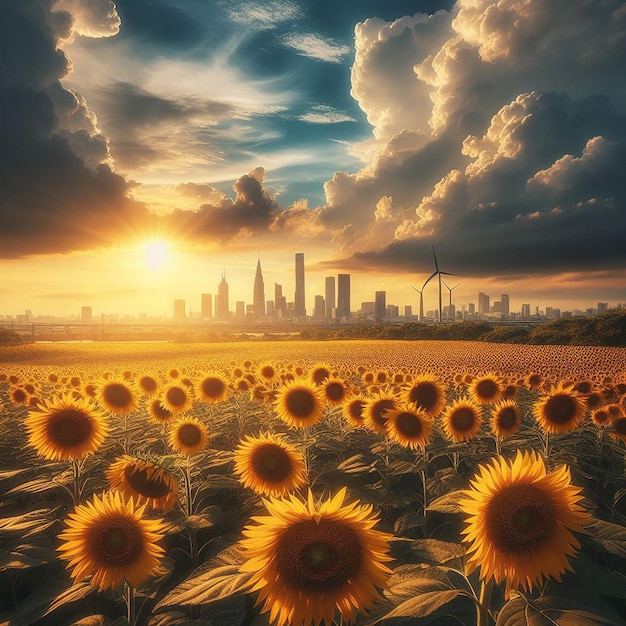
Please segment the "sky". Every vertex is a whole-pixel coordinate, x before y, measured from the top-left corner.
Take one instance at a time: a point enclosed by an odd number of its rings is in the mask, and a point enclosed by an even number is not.
[[[188,310],[200,311],[200,293],[215,293],[223,271],[230,286],[231,310],[236,299],[252,303],[255,266],[260,256],[268,301],[277,281],[290,301],[295,288],[294,253],[305,253],[307,310],[312,313],[314,295],[324,293],[324,276],[351,273],[353,311],[384,289],[390,304],[419,306],[418,288],[433,271],[433,246],[442,270],[455,274],[454,302],[477,302],[477,292],[510,294],[512,312],[524,303],[584,309],[598,302],[626,303],[626,80],[626,3],[622,0],[363,0],[359,2],[283,0],[0,0],[0,315],[32,314],[75,315],[87,304],[97,313],[173,314],[173,299],[186,299]],[[424,292],[425,309],[436,309],[437,290],[432,282]]]

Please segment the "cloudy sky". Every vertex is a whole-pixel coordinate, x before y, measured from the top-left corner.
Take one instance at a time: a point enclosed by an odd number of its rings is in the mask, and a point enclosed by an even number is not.
[[[352,273],[352,309],[384,288],[389,303],[418,305],[411,284],[420,286],[433,270],[431,244],[443,270],[457,274],[456,304],[476,302],[478,291],[510,294],[512,311],[527,303],[570,308],[626,302],[626,80],[626,4],[621,0],[368,0],[357,2],[287,0],[0,0],[0,314],[71,314],[90,304],[97,313],[171,313],[173,298],[186,298],[188,309],[199,311],[201,292],[215,292],[223,269],[231,288],[231,300],[251,302],[255,264],[260,253],[268,300],[277,281],[291,300],[294,288],[294,252],[306,253],[308,312],[327,275]],[[160,239],[168,254],[151,258],[147,243]],[[436,287],[425,293],[425,308],[435,308]]]

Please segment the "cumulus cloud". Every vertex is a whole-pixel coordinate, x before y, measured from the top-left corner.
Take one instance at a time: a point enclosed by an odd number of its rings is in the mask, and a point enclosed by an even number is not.
[[[340,63],[350,54],[351,49],[346,45],[315,33],[289,33],[280,37],[280,41],[286,46],[295,50],[302,56],[330,63]]]
[[[59,0],[56,5],[56,9],[66,11],[72,15],[73,21],[73,32],[79,35],[90,37],[108,37],[116,35],[120,31],[121,20],[117,12],[115,4],[110,0]]]

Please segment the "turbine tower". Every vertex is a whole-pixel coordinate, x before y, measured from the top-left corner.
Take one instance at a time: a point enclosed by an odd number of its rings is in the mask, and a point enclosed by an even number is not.
[[[417,289],[415,286],[411,285],[412,288],[420,294],[420,302],[419,317],[419,321],[422,322],[423,320],[423,287],[422,290]]]
[[[449,290],[449,305],[451,308],[452,304],[452,291],[462,284],[462,281],[456,284],[455,286],[451,287],[448,286],[445,281],[442,280],[443,285]]]
[[[434,248],[431,243],[435,266],[435,271],[427,280],[424,284],[422,289],[426,286],[429,281],[436,276],[438,277],[439,289],[439,322],[443,321],[442,320],[442,292],[441,288],[442,284],[442,275],[456,276],[454,273],[443,272],[439,270],[436,254]]]

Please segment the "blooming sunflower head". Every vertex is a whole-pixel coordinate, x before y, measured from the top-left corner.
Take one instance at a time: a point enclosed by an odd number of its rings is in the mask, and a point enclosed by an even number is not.
[[[507,399],[499,402],[494,405],[490,420],[491,429],[494,435],[503,439],[514,434],[519,430],[521,423],[521,416],[520,411],[515,401],[511,399]]]
[[[611,437],[617,440],[620,440],[626,443],[626,416],[620,416],[620,417],[612,419],[609,431],[608,431]]]
[[[175,452],[186,455],[191,455],[206,448],[209,441],[209,432],[207,426],[198,420],[193,418],[181,418],[174,423],[169,434],[169,441],[170,445]]]
[[[161,405],[170,412],[175,415],[182,414],[186,412],[192,407],[193,399],[189,389],[182,384],[174,383],[166,386],[160,395]]]
[[[384,564],[392,559],[388,555],[391,536],[372,528],[378,520],[371,505],[343,504],[346,492],[345,487],[333,497],[317,505],[310,491],[306,503],[294,496],[284,499],[271,498],[264,503],[270,515],[254,517],[255,524],[245,528],[240,546],[246,561],[241,567],[242,571],[251,573],[251,591],[258,591],[258,604],[263,603],[262,611],[270,613],[269,620],[279,626],[290,624],[332,624],[337,610],[345,622],[352,623],[357,613],[367,611],[378,601],[383,599],[380,592],[385,586],[390,569]]]
[[[148,411],[151,419],[156,422],[161,423],[168,423],[173,421],[176,417],[176,415],[163,405],[160,398],[153,398],[148,405]]]
[[[316,385],[320,385],[327,379],[332,377],[332,371],[329,365],[325,363],[316,363],[311,369],[309,375],[310,381]]]
[[[342,414],[348,423],[357,428],[364,425],[364,413],[365,399],[358,395],[351,395],[350,397],[346,398],[342,404]]]
[[[147,373],[138,377],[136,383],[138,388],[140,392],[146,396],[151,397],[156,395],[159,391],[160,383],[157,377],[153,375]]]
[[[97,387],[96,397],[100,405],[105,408],[110,412],[116,414],[124,414],[129,413],[137,409],[138,405],[138,399],[136,394],[132,387],[124,381],[112,379],[104,379]]]
[[[197,393],[202,401],[210,403],[219,403],[227,399],[230,393],[227,383],[223,376],[216,372],[208,372],[197,381],[196,386]]]
[[[341,378],[331,377],[324,380],[321,386],[323,390],[325,401],[330,406],[335,406],[342,403],[348,394],[348,389],[345,383]]]
[[[108,419],[87,399],[77,399],[65,394],[54,399],[41,402],[35,411],[31,411],[25,421],[29,442],[44,458],[52,460],[64,460],[79,459],[91,454],[100,448],[108,432]]]
[[[481,404],[492,404],[496,402],[501,398],[503,390],[502,384],[499,378],[491,372],[484,375],[476,377],[469,386],[469,392],[474,400]]]
[[[234,471],[239,477],[243,485],[262,495],[284,496],[305,484],[307,480],[304,458],[301,453],[279,436],[270,434],[262,434],[257,437],[245,436],[235,451],[234,460],[235,464]]]
[[[272,382],[276,380],[279,376],[278,370],[274,364],[270,362],[266,362],[259,365],[257,369],[257,374],[260,379],[265,382]]]
[[[531,389],[536,390],[540,387],[543,381],[543,378],[540,373],[532,372],[526,376],[525,381],[527,387]]]
[[[569,468],[562,466],[548,473],[538,454],[518,451],[514,460],[509,461],[500,456],[481,467],[458,503],[466,517],[467,526],[462,532],[468,545],[468,564],[470,571],[480,566],[480,578],[487,580],[492,577],[499,583],[506,578],[507,592],[520,586],[530,590],[548,578],[560,579],[562,574],[571,567],[567,559],[575,554],[580,545],[571,531],[583,532],[583,526],[592,518],[580,507],[581,489],[571,484]]]
[[[433,416],[439,415],[445,406],[446,402],[445,393],[445,387],[441,381],[434,375],[425,374],[418,377],[412,381],[411,387],[406,391],[405,402],[415,404],[417,408]]]
[[[365,399],[365,404],[363,410],[364,418],[366,426],[376,432],[383,434],[387,433],[387,422],[388,420],[387,413],[396,408],[397,400],[394,395],[378,392]]]
[[[533,404],[533,413],[535,418],[544,432],[551,434],[571,432],[579,426],[585,414],[585,403],[576,391],[559,384],[551,388],[549,392]]]
[[[461,397],[454,401],[445,411],[443,415],[443,427],[446,437],[452,441],[458,443],[471,440],[479,432],[482,422],[481,407],[472,399],[468,397]]]
[[[62,558],[68,561],[68,569],[72,569],[71,576],[74,580],[81,580],[91,575],[91,583],[101,589],[113,589],[125,580],[134,587],[138,587],[148,576],[156,572],[165,550],[156,543],[163,538],[165,527],[161,520],[149,520],[143,517],[145,506],[137,507],[132,498],[126,499],[119,493],[108,492],[101,495],[94,495],[91,501],[77,507],[65,522],[65,528],[58,536],[63,542],[58,550]]]
[[[400,405],[399,407],[386,412],[387,422],[387,432],[389,437],[401,445],[412,449],[425,448],[430,441],[433,433],[433,429],[434,419],[431,415],[420,409],[414,404]]]
[[[277,391],[276,398],[274,405],[277,415],[286,423],[297,428],[304,428],[317,423],[323,418],[324,401],[321,389],[313,383],[301,378],[283,384]]]
[[[15,386],[10,389],[9,393],[9,397],[11,401],[14,405],[19,406],[28,404],[28,401],[30,396],[24,387],[20,386]]]
[[[110,465],[106,472],[106,476],[109,482],[111,489],[123,493],[125,497],[133,497],[137,503],[148,504],[153,508],[168,509],[174,505],[178,490],[178,484],[174,476],[164,468],[153,461],[145,460],[124,455]]]

